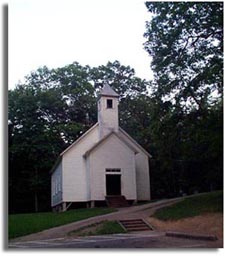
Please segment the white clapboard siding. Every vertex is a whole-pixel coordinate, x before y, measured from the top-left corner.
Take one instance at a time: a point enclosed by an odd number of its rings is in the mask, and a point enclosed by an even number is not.
[[[136,148],[138,150],[138,154],[136,154],[135,158],[135,162],[137,185],[137,199],[138,201],[147,200],[145,201],[150,200],[150,185],[149,166],[149,158],[152,156],[148,153],[135,141],[123,130],[120,127],[120,136],[132,146]]]
[[[143,201],[150,200],[151,196],[150,195],[150,186],[149,167],[149,160],[148,156],[141,152],[137,154],[135,158],[136,167],[137,193],[137,198],[139,201]]]
[[[52,174],[51,181],[51,192],[52,190],[51,199],[51,205],[54,206],[62,202],[62,162],[60,162]]]
[[[99,95],[98,104],[98,122],[76,141],[60,154],[60,163],[53,169],[51,181],[52,187],[52,197],[51,202],[53,207],[63,202],[84,202],[101,200],[105,200],[106,192],[106,168],[119,168],[120,172],[116,171],[121,175],[121,194],[125,196],[127,200],[150,200],[149,158],[152,156],[145,150],[133,139],[124,131],[119,126],[118,101],[119,95],[107,85],[105,85]]]
[[[98,118],[100,133],[100,138],[102,138],[108,134],[113,129],[114,131],[118,131],[119,124],[118,111],[118,100],[117,98],[109,97],[102,96],[99,100],[98,103]],[[112,108],[107,108],[107,101],[108,99],[112,100]]]
[[[88,186],[86,170],[86,164],[84,159],[83,154],[91,148],[94,144],[98,142],[99,139],[98,126],[94,126],[96,127],[92,130],[82,139],[66,152],[64,153],[63,158],[63,202],[72,202],[76,201],[79,202],[84,201],[88,201],[88,192],[87,188]]]
[[[128,199],[137,200],[136,185],[135,160],[135,155],[133,151],[122,142],[119,138],[113,134],[95,149],[90,155],[90,171],[91,193],[91,200],[105,200],[106,192],[106,168],[121,168],[121,194],[125,196]]]

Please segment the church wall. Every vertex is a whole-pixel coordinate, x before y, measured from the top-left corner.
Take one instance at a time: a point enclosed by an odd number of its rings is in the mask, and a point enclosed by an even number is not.
[[[135,161],[135,156],[134,152],[129,149],[121,140],[114,135],[112,135],[104,142],[95,149],[90,155],[90,172],[91,194],[91,200],[105,200],[106,192],[106,168],[121,168],[121,195],[125,195],[126,199],[135,200],[137,196],[136,191],[136,184]],[[117,171],[115,174],[119,174]]]
[[[138,201],[145,200],[150,200],[150,183],[149,164],[149,157],[143,152],[141,148],[140,148],[124,134],[120,132],[120,137],[121,137],[125,140],[132,146],[138,150],[139,152],[135,157],[136,168],[137,188],[137,199]]]
[[[63,202],[76,202],[88,201],[88,192],[87,188],[88,188],[86,165],[85,160],[83,157],[84,153],[92,147],[98,141],[99,137],[98,131],[98,127],[96,127],[91,131],[82,139],[75,145],[65,153],[64,152],[63,159]]]
[[[136,170],[137,188],[137,200],[142,201],[146,200],[150,200],[150,186],[149,167],[149,161],[148,156],[142,153],[138,153],[135,158],[136,162]]]
[[[109,86],[104,86],[98,102],[98,123],[62,153],[62,161],[55,170],[52,175],[52,186],[58,185],[52,188],[52,204],[56,205],[58,202],[82,202],[94,200],[105,200],[106,192],[106,174],[113,173],[121,174],[121,194],[130,200],[150,200],[150,190],[148,153],[141,147],[126,133],[119,129],[118,108],[118,96]],[[84,158],[84,154],[94,146],[100,139],[109,134],[113,130],[118,133],[119,138],[114,134],[111,135],[98,145]],[[116,171],[106,172],[106,168],[117,168],[122,170],[120,172]],[[134,150],[139,153],[135,155]],[[61,194],[59,190],[61,188]],[[124,141],[128,143],[128,145]]]
[[[51,182],[51,206],[54,206],[60,203],[61,203],[62,199],[62,162],[60,162],[58,166],[56,168],[53,174],[52,173]]]

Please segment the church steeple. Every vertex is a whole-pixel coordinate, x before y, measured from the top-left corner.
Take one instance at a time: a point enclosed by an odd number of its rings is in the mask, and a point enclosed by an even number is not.
[[[117,132],[119,127],[118,108],[118,100],[119,96],[110,86],[106,85],[105,84],[99,95],[98,106],[98,117],[100,138],[102,138],[106,135],[113,130]]]

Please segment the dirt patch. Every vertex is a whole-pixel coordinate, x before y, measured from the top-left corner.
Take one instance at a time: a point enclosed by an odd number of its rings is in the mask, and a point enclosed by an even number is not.
[[[95,233],[98,228],[99,230],[100,225],[101,227],[102,222],[98,223],[96,223],[86,226],[74,231],[69,232],[69,233],[66,235],[70,237],[73,236],[71,237],[78,236],[85,236],[93,234],[94,231]]]
[[[202,215],[188,218],[182,219],[175,221],[162,221],[152,217],[150,217],[147,219],[150,224],[157,230],[162,231],[172,231],[183,232],[200,234],[215,235],[219,238],[217,239],[223,239],[223,214],[221,213],[209,213]]]
[[[124,229],[121,226],[117,221],[108,221],[106,220],[104,221],[90,225],[87,226],[71,232],[69,233],[70,237],[72,235],[81,236],[98,235],[113,234],[120,233],[124,233]]]

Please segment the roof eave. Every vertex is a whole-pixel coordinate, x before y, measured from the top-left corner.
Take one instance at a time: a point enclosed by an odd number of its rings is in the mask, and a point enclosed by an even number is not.
[[[62,156],[76,144],[81,140],[91,131],[96,127],[97,127],[99,123],[98,122],[95,124],[89,129],[81,136],[74,142],[62,152],[61,151],[60,156]]]
[[[119,126],[119,130],[126,136],[136,145],[150,158],[152,158],[152,155],[149,153],[139,144],[125,131],[120,127]]]
[[[137,149],[132,146],[119,136],[117,132],[113,131],[110,132],[98,142],[87,151],[86,150],[85,154],[82,156],[86,159],[93,150],[95,149],[103,142],[113,134],[117,137],[130,149],[135,153],[135,156],[138,152],[139,153]]]
[[[49,174],[53,174],[53,173],[57,167],[60,163],[62,159],[61,155],[60,157],[59,155],[55,163],[49,172]]]

